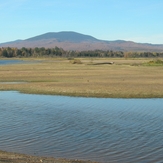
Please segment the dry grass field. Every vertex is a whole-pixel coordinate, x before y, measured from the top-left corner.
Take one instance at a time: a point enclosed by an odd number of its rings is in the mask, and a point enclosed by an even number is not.
[[[163,66],[156,66],[142,65],[142,63],[145,63],[152,59],[125,59],[107,58],[99,59],[95,58],[89,59],[79,58],[82,63],[78,64],[72,64],[75,63],[67,59],[57,58],[44,58],[42,59],[24,59],[30,62],[24,64],[2,65],[0,67],[0,90],[16,90],[25,93],[42,94],[65,95],[75,96],[94,97],[103,97],[126,98],[150,98],[163,97]],[[97,63],[105,63],[107,62],[114,62],[114,64],[94,64]],[[33,60],[39,62],[31,62]],[[19,82],[17,83],[11,83],[13,82]]]

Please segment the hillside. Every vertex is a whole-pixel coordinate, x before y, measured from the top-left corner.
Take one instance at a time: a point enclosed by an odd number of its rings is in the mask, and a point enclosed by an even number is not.
[[[78,33],[74,32],[68,32],[64,31],[66,32],[51,32],[40,35],[23,40],[18,40],[10,42],[0,44],[0,47],[18,47],[16,48],[28,47],[32,48],[36,47],[40,47],[51,48],[56,47],[56,46],[64,49],[65,50],[76,50],[80,51],[87,50],[94,50],[98,49],[103,50],[124,51],[142,51],[159,52],[163,52],[163,44],[155,44],[141,43],[137,43],[130,41],[119,40],[113,41],[106,41],[97,39],[91,36]]]
[[[34,41],[45,40],[49,40],[54,39],[59,42],[75,42],[73,43],[86,41],[91,42],[98,41],[97,39],[93,37],[88,35],[84,35],[79,33],[73,32],[57,32],[59,33],[54,32],[50,32],[45,34],[44,34],[34,37],[24,40],[27,41]]]

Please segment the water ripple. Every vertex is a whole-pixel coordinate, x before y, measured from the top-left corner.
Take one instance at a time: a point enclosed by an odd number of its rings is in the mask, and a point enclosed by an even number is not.
[[[93,160],[105,163],[112,162],[139,163],[150,162],[163,162],[163,145],[162,141],[163,135],[163,99],[130,99],[80,98],[56,96],[32,95],[21,94],[17,92],[0,92],[0,146],[1,150],[13,151],[22,153],[48,156],[74,158],[80,159]]]

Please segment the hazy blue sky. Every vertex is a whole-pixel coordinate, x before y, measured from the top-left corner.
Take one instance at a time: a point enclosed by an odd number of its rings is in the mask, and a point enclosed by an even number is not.
[[[145,43],[145,42],[152,43],[158,43],[163,44],[163,0],[0,0],[0,43],[4,42],[11,41],[18,39],[24,39],[41,34],[49,32],[69,31],[73,31],[85,34],[91,35],[99,39],[108,40],[128,40]]]

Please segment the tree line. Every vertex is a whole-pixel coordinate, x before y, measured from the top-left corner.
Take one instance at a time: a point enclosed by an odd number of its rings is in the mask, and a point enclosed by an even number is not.
[[[58,47],[52,48],[43,48],[45,47],[37,48],[39,47],[33,48],[28,48],[22,47],[21,49],[8,47],[2,48],[0,48],[0,57],[5,57],[9,58],[16,57],[48,57],[46,56],[53,57],[69,57],[67,58],[76,57],[119,57],[130,58],[149,57],[163,57],[163,52],[127,52],[119,51],[105,50],[107,51],[101,50],[94,50],[82,51],[64,50],[63,49]]]

